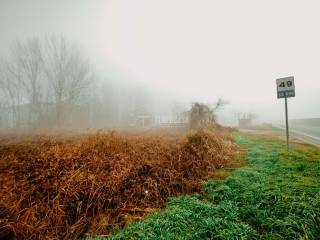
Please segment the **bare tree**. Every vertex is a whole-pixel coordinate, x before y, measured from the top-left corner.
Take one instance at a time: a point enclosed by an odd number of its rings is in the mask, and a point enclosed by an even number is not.
[[[200,103],[197,102],[192,104],[192,108],[191,108],[189,120],[190,122],[190,128],[194,129],[197,128],[204,128],[213,126],[217,125],[216,116],[218,110],[219,110],[228,103],[224,100],[220,98],[219,98],[217,102],[215,103],[213,107],[211,107],[208,105]]]
[[[49,88],[55,108],[56,121],[59,126],[63,125],[66,120],[66,115],[75,104],[77,104],[88,88],[94,77],[93,76],[88,60],[83,57],[78,49],[70,44],[62,37],[51,36],[53,37],[47,39],[44,46],[44,69],[48,82]]]
[[[209,126],[212,122],[213,117],[212,119],[213,112],[208,105],[202,104],[197,102],[192,104],[192,108],[191,108],[189,120],[190,120],[190,128],[194,129],[199,128],[204,128]]]
[[[221,98],[219,98],[217,102],[214,104],[213,111],[216,112],[221,109],[226,105],[230,103],[229,102]]]
[[[21,122],[27,123],[26,127],[49,126],[57,125],[62,127],[68,118],[71,119],[72,113],[74,109],[80,110],[84,104],[82,99],[94,79],[89,62],[76,47],[70,44],[62,37],[53,37],[42,40],[35,38],[24,42],[16,41],[11,48],[11,57],[6,61],[0,62],[0,97],[2,109],[9,109],[12,127],[19,127]]]
[[[23,94],[21,100],[27,109],[28,116],[27,117],[29,126],[35,126],[38,122],[39,118],[41,114],[41,104],[44,93],[43,63],[42,54],[41,44],[39,39],[34,38],[24,42],[17,41],[11,46],[12,59],[11,63],[7,65],[7,70],[10,75],[10,81],[14,83],[15,87],[22,90]],[[21,104],[20,100],[19,102],[14,104]]]
[[[2,60],[0,63],[0,101],[1,113],[2,115],[6,114],[6,127],[16,127],[14,128],[20,127],[21,121],[21,113],[19,107],[22,101],[22,95],[20,81],[20,74],[16,73],[14,75],[13,66],[9,63]],[[2,117],[2,121],[4,121],[4,117]]]

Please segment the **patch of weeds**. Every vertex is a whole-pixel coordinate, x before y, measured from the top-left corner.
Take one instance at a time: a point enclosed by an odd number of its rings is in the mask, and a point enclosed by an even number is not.
[[[146,239],[150,240],[161,239],[235,239],[262,239],[267,240],[290,239],[301,239],[316,240],[320,239],[320,150],[312,147],[295,145],[293,150],[288,153],[284,150],[285,146],[284,142],[268,138],[262,138],[240,134],[236,138],[239,145],[247,149],[246,157],[248,165],[235,171],[228,178],[211,179],[202,184],[204,195],[184,196],[169,199],[168,208],[157,214],[151,214],[143,221],[131,224],[121,230],[116,230],[110,239],[114,240],[127,239]]]

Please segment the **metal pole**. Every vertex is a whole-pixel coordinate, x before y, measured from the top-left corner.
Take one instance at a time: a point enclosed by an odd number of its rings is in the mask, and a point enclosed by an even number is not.
[[[286,125],[286,135],[287,147],[287,151],[289,151],[289,131],[288,116],[288,112],[287,101],[287,97],[285,97],[285,109]]]

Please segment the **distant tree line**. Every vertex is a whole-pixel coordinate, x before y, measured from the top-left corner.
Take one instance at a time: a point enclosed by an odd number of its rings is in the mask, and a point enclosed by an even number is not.
[[[15,128],[25,127],[54,126],[62,126],[70,120],[71,112],[81,104],[82,98],[87,92],[91,84],[94,82],[95,78],[90,66],[88,59],[81,54],[80,50],[71,44],[63,37],[53,36],[42,40],[37,38],[30,39],[25,42],[17,41],[12,45],[9,59],[0,61],[0,94],[1,122]]]
[[[24,41],[16,41],[12,45],[7,59],[0,59],[0,128],[30,129],[39,128],[120,128],[128,126],[134,115],[152,111],[158,108],[151,105],[156,101],[151,100],[150,94],[142,85],[132,81],[121,81],[121,77],[114,77],[108,76],[104,79],[98,78],[88,59],[77,46],[69,42],[62,36],[54,36],[44,38],[34,38]]]
[[[227,103],[220,98],[214,107],[196,102],[188,112],[186,106],[153,89],[146,90],[144,86],[134,81],[121,80],[121,77],[108,76],[103,79],[98,78],[86,56],[81,52],[79,48],[69,42],[62,36],[53,36],[45,38],[34,38],[24,41],[16,41],[10,49],[10,53],[7,59],[0,59],[0,128],[28,129],[43,128],[125,128],[134,124],[137,116],[152,114],[156,115],[167,114],[171,111],[171,116],[179,116],[183,113],[188,113],[190,128],[199,128],[208,127],[216,124],[216,112]]]

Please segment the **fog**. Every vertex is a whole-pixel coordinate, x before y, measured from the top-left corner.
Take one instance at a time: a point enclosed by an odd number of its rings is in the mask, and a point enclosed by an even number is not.
[[[289,118],[294,119],[320,117],[320,75],[319,68],[320,58],[319,1],[274,0],[264,1],[253,0],[233,1],[145,0],[132,1],[128,0],[57,0],[53,1],[45,0],[0,0],[0,58],[6,61],[12,57],[12,46],[18,41],[22,44],[34,38],[44,43],[49,38],[62,36],[70,45],[75,47],[84,59],[89,59],[92,84],[80,98],[87,105],[79,116],[90,115],[91,127],[116,127],[133,112],[149,113],[163,118],[175,112],[183,112],[189,109],[192,102],[215,103],[220,97],[229,102],[217,115],[221,123],[235,125],[238,112],[249,112],[255,115],[260,122],[274,122],[284,119],[284,99],[277,99],[276,88],[276,78],[291,76],[295,76],[296,97],[289,99]],[[50,90],[45,83],[41,88]],[[4,94],[1,101],[6,101]]]

